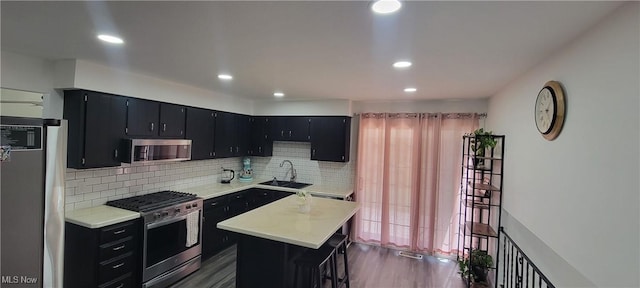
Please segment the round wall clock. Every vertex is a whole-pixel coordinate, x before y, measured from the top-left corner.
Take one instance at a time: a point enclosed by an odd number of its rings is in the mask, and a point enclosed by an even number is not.
[[[564,92],[560,83],[556,81],[548,81],[540,91],[538,94],[535,105],[535,123],[538,130],[546,140],[554,140],[560,133],[562,129],[566,109],[565,102]]]

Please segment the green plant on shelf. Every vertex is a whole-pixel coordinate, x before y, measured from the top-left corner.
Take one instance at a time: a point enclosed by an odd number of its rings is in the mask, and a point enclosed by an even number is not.
[[[487,251],[481,250],[475,248],[471,250],[471,254],[466,256],[459,260],[458,259],[459,273],[464,278],[471,276],[475,284],[476,283],[486,283],[489,269],[493,266],[493,260],[492,256],[487,253]]]
[[[470,138],[470,147],[473,152],[475,156],[473,160],[475,167],[483,166],[485,160],[478,157],[485,157],[485,151],[489,148],[494,148],[497,144],[497,140],[493,136],[491,131],[485,131],[484,128],[480,128],[466,135],[474,138]]]

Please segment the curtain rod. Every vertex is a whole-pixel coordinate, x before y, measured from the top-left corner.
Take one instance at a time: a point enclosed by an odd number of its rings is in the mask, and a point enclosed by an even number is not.
[[[370,112],[372,113],[366,112],[368,113],[353,113],[353,116],[360,116],[363,114],[415,114],[429,116],[434,116],[440,114],[444,116],[453,116],[458,115],[462,116],[467,115],[471,115],[475,113],[410,113],[406,112],[398,113],[378,113]],[[485,118],[487,117],[487,113],[479,113],[476,115],[480,118]]]

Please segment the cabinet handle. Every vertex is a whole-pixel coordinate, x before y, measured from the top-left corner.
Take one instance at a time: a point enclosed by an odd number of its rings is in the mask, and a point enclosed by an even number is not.
[[[236,153],[240,152],[239,151],[239,147],[237,145],[236,147]]]
[[[292,135],[292,131],[290,129],[289,133],[289,137],[293,136]]]
[[[218,202],[214,202],[209,205],[213,206],[217,206],[218,204]]]
[[[112,269],[116,269],[124,265],[125,264],[123,261],[122,263],[112,266]]]
[[[155,123],[151,122],[150,129],[152,131],[154,131],[154,124]]]
[[[343,159],[341,160],[345,160],[345,156],[340,157]]]
[[[163,123],[163,132],[166,131],[166,123]]]
[[[112,248],[112,251],[117,251],[122,249],[126,247],[125,246],[123,243],[123,245],[116,247]]]
[[[116,235],[126,232],[126,229],[121,229],[123,230],[114,231],[113,234]]]
[[[213,156],[213,152],[211,152],[210,151],[209,156]]]
[[[281,130],[281,137],[284,137],[284,130]]]
[[[259,153],[261,153],[262,152],[261,145],[259,148]]]
[[[117,160],[118,156],[118,149],[114,149],[114,158],[116,158]]]
[[[233,153],[233,147],[230,147],[230,152]]]

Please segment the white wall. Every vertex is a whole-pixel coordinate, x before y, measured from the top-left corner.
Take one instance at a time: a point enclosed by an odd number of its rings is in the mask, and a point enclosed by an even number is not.
[[[139,98],[212,109],[249,115],[253,113],[253,103],[249,100],[203,89],[196,87],[119,69],[83,60],[63,60],[56,63],[56,88],[78,88],[98,91]]]
[[[388,101],[358,101],[353,104],[353,113],[379,112],[382,113],[386,112],[393,113],[411,112],[430,113],[435,113],[440,112],[447,113],[486,113],[488,109],[488,99],[472,99],[468,100],[420,100],[414,101],[410,100]]]
[[[287,101],[283,99],[282,101],[258,101],[254,102],[254,115],[269,116],[269,115],[288,116],[351,116],[351,100],[318,100],[296,101]]]
[[[543,256],[551,251],[526,251],[551,278],[556,286],[583,286],[585,281],[573,279],[565,272],[574,268],[591,282],[599,287],[639,287],[640,255],[639,239],[640,204],[639,166],[640,154],[640,4],[633,2],[624,5],[602,22],[513,82],[490,99],[487,124],[494,132],[506,135],[504,194],[504,207],[517,223],[520,223],[540,239],[520,237],[516,241],[526,246],[537,246],[534,242],[541,241],[572,267],[550,262]],[[559,80],[566,89],[567,112],[563,131],[555,141],[547,141],[540,136],[534,124],[533,111],[537,94],[547,80]],[[528,235],[519,231],[518,225],[505,223],[507,232],[518,235]]]
[[[54,70],[54,62],[38,58],[26,56],[6,51],[0,51],[1,65],[1,71],[0,76],[1,82],[0,87],[25,91],[38,92],[44,94],[42,117],[49,118],[62,118],[63,103],[61,94],[54,90],[53,80]]]

